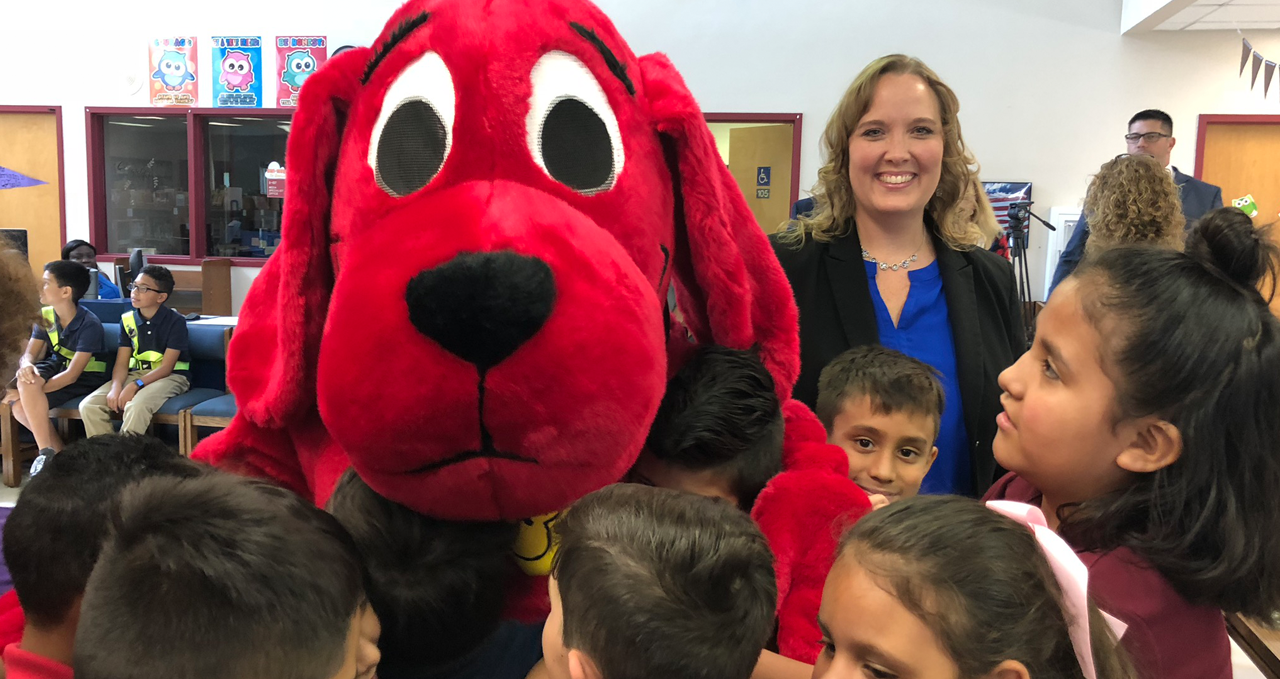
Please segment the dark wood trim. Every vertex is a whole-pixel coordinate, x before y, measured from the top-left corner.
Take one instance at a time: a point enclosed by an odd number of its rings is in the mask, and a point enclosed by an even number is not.
[[[1249,124],[1270,125],[1280,124],[1280,115],[1256,114],[1201,114],[1198,119],[1198,127],[1196,147],[1196,157],[1194,169],[1194,177],[1202,180],[1203,162],[1207,129],[1211,125],[1218,124],[1245,125]]]
[[[107,252],[108,236],[107,232],[103,117],[108,116],[160,116],[170,118],[185,118],[187,122],[188,166],[188,228],[189,248],[188,255],[152,255],[147,260],[162,265],[199,266],[206,259],[230,259],[233,266],[261,268],[268,258],[208,257],[208,235],[206,226],[207,180],[207,138],[209,118],[257,118],[265,120],[291,120],[295,109],[116,107],[87,107],[86,112],[86,135],[88,150],[90,240],[99,251],[100,258],[109,260],[129,253]],[[63,238],[65,243],[65,205]]]
[[[790,200],[788,207],[794,204],[799,198],[799,187],[803,114],[799,113],[704,113],[704,120],[709,123],[789,123],[793,125],[791,184]]]

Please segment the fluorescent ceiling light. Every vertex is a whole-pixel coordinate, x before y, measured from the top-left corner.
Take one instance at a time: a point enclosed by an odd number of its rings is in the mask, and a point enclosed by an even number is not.
[[[264,120],[263,118],[251,117],[233,117],[234,120],[251,121],[260,121]]]
[[[166,118],[159,116],[133,116],[134,119],[147,120],[163,120]]]
[[[154,126],[150,124],[136,123],[117,121],[109,121],[110,124],[123,126],[127,126],[149,128]]]
[[[209,121],[209,125],[215,126],[236,127],[242,126],[240,124],[214,121]]]

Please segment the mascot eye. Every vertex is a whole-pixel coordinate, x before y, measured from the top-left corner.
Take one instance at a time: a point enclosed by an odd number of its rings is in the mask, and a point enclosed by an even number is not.
[[[421,189],[433,180],[442,168],[450,150],[455,112],[455,93],[450,72],[438,53],[429,52],[407,67],[389,87],[372,133],[368,161],[379,187],[394,197],[402,197]]]
[[[541,57],[531,72],[532,90],[530,113],[527,122],[527,138],[533,158],[553,179],[586,196],[610,190],[623,169],[624,151],[616,117],[600,84],[585,64],[567,52],[553,51]]]

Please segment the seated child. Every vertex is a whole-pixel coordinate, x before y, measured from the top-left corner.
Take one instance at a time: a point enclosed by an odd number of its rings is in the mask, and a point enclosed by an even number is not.
[[[503,620],[517,526],[509,522],[449,522],[421,515],[376,494],[353,470],[346,471],[329,499],[329,509],[351,534],[361,554],[368,575],[367,596],[381,623],[379,679],[523,679],[541,657],[542,625]]]
[[[696,349],[686,364],[671,378],[642,452],[627,481],[722,498],[749,512],[763,487],[782,470],[784,422],[772,376],[754,353],[717,346],[707,346]]]
[[[81,614],[81,598],[108,531],[109,514],[122,490],[133,481],[156,476],[191,478],[205,473],[205,467],[180,456],[155,438],[135,436],[111,435],[76,442],[48,461],[43,471],[25,486],[3,528],[3,554],[26,620],[21,642],[5,646],[3,656],[6,678],[49,677],[70,677],[73,644]]]
[[[849,476],[870,496],[874,507],[918,494],[922,483],[939,452],[934,443],[939,431],[945,396],[935,370],[923,362],[891,349],[879,346],[860,346],[845,351],[824,368],[820,376],[816,413],[828,433],[828,441],[841,447],[849,458]]]
[[[164,305],[176,285],[171,272],[162,266],[145,265],[129,288],[134,309],[122,315],[117,358],[110,383],[103,385],[82,401],[80,411],[87,436],[95,436],[112,432],[110,412],[123,412],[122,433],[145,433],[155,412],[170,398],[187,391],[189,387],[188,325],[182,315]]]
[[[1121,640],[1143,676],[1154,679],[1228,679],[1232,674],[1230,646],[1222,612],[1264,617],[1280,609],[1280,539],[1280,327],[1258,287],[1280,264],[1275,243],[1237,208],[1222,208],[1206,214],[1187,237],[1185,253],[1147,246],[1123,246],[1088,255],[1074,274],[1056,288],[1037,320],[1036,338],[1029,352],[999,376],[1004,408],[993,447],[995,458],[1009,473],[986,496],[1035,504],[1088,565],[1092,592],[1100,607],[1129,625]]]
[[[49,419],[48,410],[92,392],[107,382],[106,364],[94,355],[104,347],[104,328],[98,317],[79,303],[89,285],[89,271],[75,262],[60,260],[46,264],[40,290],[43,324],[35,326],[14,382],[16,387],[6,398],[17,398],[12,407],[15,419],[32,431],[41,454],[33,464],[31,474],[37,474],[48,456],[61,450],[63,445]]]
[[[1110,623],[1089,603],[1087,578],[1059,580],[1058,571],[1084,570],[1073,552],[1046,527],[1036,507],[1001,502],[997,512],[971,499],[954,496],[921,496],[894,503],[865,517],[844,537],[826,582],[819,613],[825,647],[816,664],[812,679],[840,679],[856,677],[967,677],[993,679],[1133,679],[1132,670],[1115,640]]]
[[[668,679],[748,679],[773,628],[776,590],[771,555],[764,538],[747,515],[728,504],[687,493],[621,483],[590,494],[572,505],[555,526],[560,543],[549,583],[552,608],[543,636],[546,675],[554,679],[623,679],[657,677]]]
[[[375,629],[374,617],[364,595],[361,559],[349,534],[333,517],[287,490],[262,482],[223,473],[210,473],[194,479],[147,479],[126,490],[112,519],[113,529],[86,587],[75,644],[74,665],[76,679],[114,679],[174,677],[189,679],[344,679],[372,677],[377,666],[376,648],[361,638]]]

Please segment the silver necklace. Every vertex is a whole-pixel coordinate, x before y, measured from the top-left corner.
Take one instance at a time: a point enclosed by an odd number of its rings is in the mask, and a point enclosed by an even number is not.
[[[876,264],[881,271],[890,270],[895,271],[902,270],[906,270],[910,264],[917,261],[919,248],[909,257],[899,263],[891,264],[880,262],[863,247],[861,251],[864,260]]]

